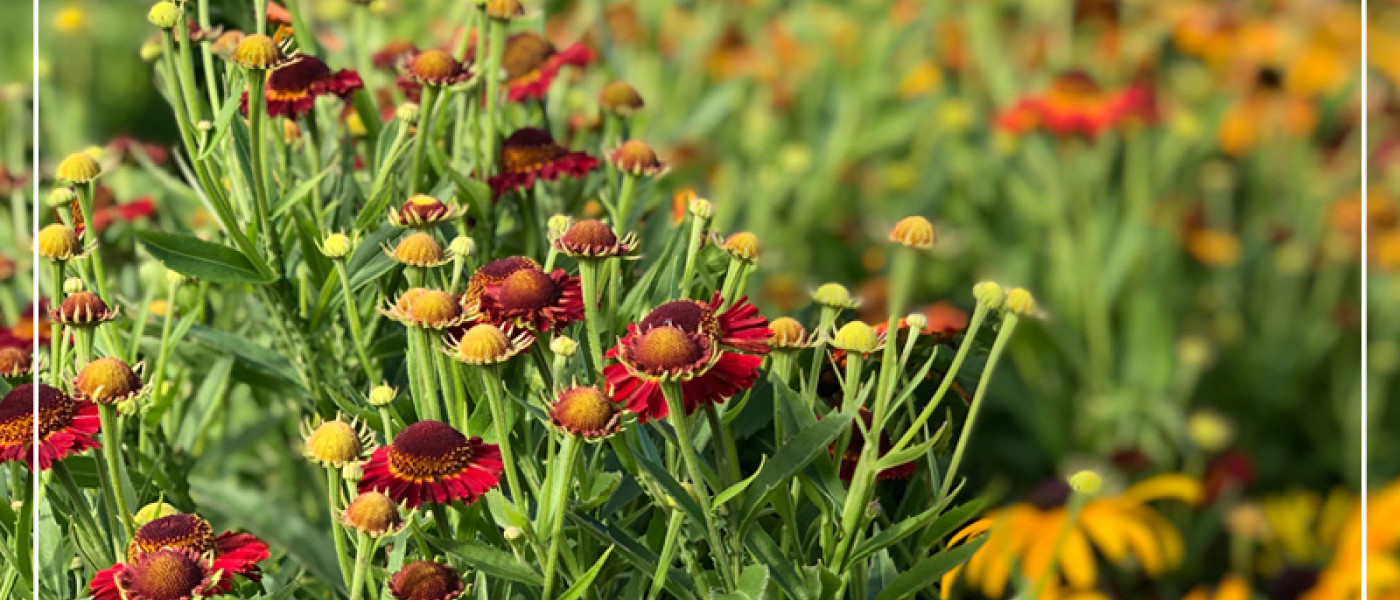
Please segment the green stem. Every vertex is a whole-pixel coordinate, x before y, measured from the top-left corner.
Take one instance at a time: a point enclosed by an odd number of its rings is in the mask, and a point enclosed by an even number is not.
[[[590,354],[593,377],[594,381],[601,381],[604,349],[601,340],[600,328],[602,317],[599,313],[601,298],[598,288],[599,266],[602,262],[596,259],[581,257],[579,261],[580,275],[580,280],[585,307],[585,330]]]
[[[635,200],[635,188],[637,176],[630,174],[624,174],[618,194],[617,209],[614,225],[614,232],[620,238],[627,230],[631,215],[632,208]]]
[[[659,556],[656,567],[647,596],[647,600],[654,600],[658,598],[667,580],[670,565],[678,548],[679,535],[684,521],[684,513],[677,508],[672,508],[669,517],[663,547]]]
[[[553,515],[549,523],[548,534],[550,538],[545,565],[544,575],[545,579],[541,599],[552,599],[560,547],[563,542],[562,528],[565,517],[569,485],[574,467],[577,462],[580,446],[576,435],[566,434],[560,446],[559,472],[554,478],[554,487],[550,491],[549,505],[553,510]]]
[[[355,588],[352,583],[351,574],[352,565],[347,546],[347,534],[342,523],[336,516],[340,509],[341,502],[341,492],[343,488],[343,481],[340,469],[333,467],[326,468],[327,476],[327,496],[331,518],[333,538],[338,563],[341,570],[341,575],[347,585],[351,585],[352,593]]]
[[[485,108],[481,115],[483,154],[484,161],[480,176],[484,179],[494,174],[497,159],[496,152],[497,133],[496,122],[500,90],[500,74],[506,39],[506,22],[497,19],[487,18],[488,52],[485,59],[485,70],[480,75],[486,79],[485,95]]]
[[[116,406],[109,404],[100,404],[99,413],[104,459],[109,478],[110,492],[126,535],[129,539],[136,531],[125,493],[125,480],[122,476],[121,442],[119,436],[119,422]]]
[[[53,387],[62,388],[62,379],[63,343],[66,339],[62,334],[62,325],[55,319],[50,326],[51,365],[50,370],[50,383]],[[65,270],[65,261],[52,261],[51,288],[51,297],[50,306],[59,307],[62,302],[62,289]]]
[[[934,395],[917,417],[912,421],[904,435],[895,443],[890,452],[899,452],[909,445],[940,404],[942,399],[951,387],[965,359],[975,342],[976,335],[988,312],[986,306],[979,303],[974,310],[964,334],[963,340],[948,370],[944,375]]]
[[[503,393],[498,375],[492,367],[479,367],[477,371],[485,391],[499,448],[501,452],[507,479],[511,503],[519,510],[524,504],[523,488],[519,482],[514,454],[507,426]]]
[[[984,367],[965,422],[961,432],[946,474],[943,480],[937,501],[942,502],[946,501],[972,433],[989,384],[990,378],[1018,323],[1019,316],[1013,312],[1008,312],[1004,315],[1001,328],[990,351]]]
[[[668,418],[676,435],[682,459],[685,465],[703,515],[716,566],[726,585],[731,585],[735,580],[728,551],[716,525],[706,484],[700,464],[700,459],[694,447],[687,421],[684,403],[680,384],[675,382],[666,382],[661,384],[669,412]]]
[[[425,165],[428,145],[432,143],[432,116],[439,89],[437,85],[425,85],[422,91],[417,131],[415,140],[414,155],[408,182],[408,195],[419,193]]]
[[[359,600],[361,591],[365,587],[364,582],[367,568],[372,552],[373,545],[368,535],[363,532],[358,532],[357,539],[356,557],[354,564],[354,569],[350,585],[350,600]]]
[[[335,260],[334,264],[342,286],[347,320],[349,324],[354,344],[369,382],[373,383],[379,381],[380,377],[377,365],[371,360],[361,320],[361,314],[358,308],[356,298],[351,287],[344,260]]]

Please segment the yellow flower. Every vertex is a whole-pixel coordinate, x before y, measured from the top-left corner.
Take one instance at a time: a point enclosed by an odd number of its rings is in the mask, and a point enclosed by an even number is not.
[[[1250,600],[1251,592],[1248,582],[1238,575],[1231,574],[1225,576],[1217,586],[1197,586],[1185,595],[1181,600]]]
[[[86,15],[81,7],[70,5],[59,10],[55,15],[54,26],[57,31],[64,33],[75,33],[81,31],[86,26]]]
[[[1400,597],[1400,545],[1400,480],[1396,480],[1371,495],[1368,501],[1368,515],[1364,556],[1367,566],[1367,581],[1361,581],[1362,541],[1361,506],[1354,504],[1338,538],[1331,564],[1322,572],[1316,585],[1301,600],[1351,600],[1361,597],[1363,584],[1372,599],[1393,600]]]
[[[1084,501],[1077,520],[1071,524],[1066,503],[1070,495],[1069,485],[1059,479],[1036,491],[1032,500],[999,508],[965,527],[950,539],[950,546],[986,534],[986,540],[967,562],[944,574],[941,589],[943,599],[949,598],[958,575],[988,598],[1001,598],[1015,572],[1029,582],[1039,581],[1054,561],[1058,577],[1050,577],[1042,597],[1092,598],[1099,577],[1095,550],[1113,564],[1123,564],[1130,556],[1152,577],[1180,565],[1185,549],[1181,534],[1174,525],[1148,505],[1153,501],[1173,499],[1196,504],[1204,495],[1203,486],[1196,479],[1180,474],[1166,474],[1144,480],[1115,495],[1107,494]],[[1059,590],[1061,577],[1067,589]]]

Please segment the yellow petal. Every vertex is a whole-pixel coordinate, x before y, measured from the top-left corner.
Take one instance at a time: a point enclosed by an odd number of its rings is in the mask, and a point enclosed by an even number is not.
[[[1065,522],[1065,515],[1063,510],[1056,510],[1046,514],[1034,527],[1028,527],[1026,533],[1027,541],[1021,568],[1021,574],[1031,581],[1038,581],[1049,566],[1061,528]]]
[[[1164,499],[1175,499],[1194,504],[1199,502],[1204,497],[1204,490],[1200,482],[1189,476],[1181,474],[1165,474],[1146,479],[1132,486],[1123,492],[1121,498],[1139,503],[1144,503]]]
[[[963,565],[957,565],[944,574],[941,579],[940,590],[940,600],[948,600],[951,596],[951,592],[958,576],[963,569]]]
[[[1212,600],[1204,586],[1197,586],[1189,591],[1181,600]]]
[[[1081,525],[1092,541],[1111,563],[1119,564],[1125,559],[1128,549],[1127,544],[1116,518],[1112,511],[1105,505],[1092,504],[1085,507],[1080,519]]]
[[[968,539],[989,530],[996,522],[990,513],[987,517],[974,522],[968,525],[950,538],[948,545],[952,546],[965,539]]]
[[[1091,588],[1095,585],[1097,573],[1097,566],[1093,552],[1084,533],[1076,527],[1066,536],[1059,563],[1067,581],[1071,583],[1074,588],[1085,589]]]
[[[1122,531],[1130,548],[1147,573],[1154,576],[1161,573],[1164,569],[1164,558],[1152,532],[1149,527],[1130,518],[1121,518]]]
[[[1225,577],[1217,588],[1214,600],[1249,600],[1250,594],[1250,590],[1246,581],[1242,578],[1232,574]]]

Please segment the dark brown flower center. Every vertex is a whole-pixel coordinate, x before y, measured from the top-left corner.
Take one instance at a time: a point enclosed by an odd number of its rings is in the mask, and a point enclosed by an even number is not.
[[[31,360],[28,353],[17,348],[4,348],[0,350],[0,375],[6,375],[17,372],[25,372],[29,370],[31,365]]]
[[[587,219],[576,223],[559,238],[563,243],[576,246],[611,247],[617,243],[617,237],[609,226],[596,219]]]
[[[632,140],[625,143],[617,150],[616,161],[621,168],[629,171],[659,167],[660,162],[654,150],[642,141]]]
[[[87,291],[79,291],[66,297],[60,305],[59,313],[64,320],[87,320],[92,319],[107,312],[108,308],[104,301],[97,294]]]
[[[552,304],[558,295],[554,281],[540,269],[521,269],[510,275],[500,284],[498,298],[501,305],[508,309],[520,309],[537,310]]]
[[[1032,491],[1027,500],[1032,505],[1042,510],[1050,510],[1064,506],[1072,492],[1072,490],[1067,482],[1059,478],[1045,481],[1040,484]]]
[[[26,446],[32,441],[33,427],[33,412],[32,408],[33,384],[24,384],[13,389],[0,400],[0,445],[7,446]]]
[[[553,45],[536,33],[530,32],[523,32],[510,36],[507,40],[502,60],[502,67],[506,70],[507,79],[513,80],[538,69],[556,52]]]
[[[421,560],[406,565],[393,576],[390,585],[394,597],[398,600],[446,600],[455,596],[462,590],[463,586],[460,576],[447,566],[431,561]]]
[[[419,194],[409,198],[401,208],[399,215],[401,219],[406,220],[433,221],[442,217],[447,211],[446,206],[438,199],[427,195]]]
[[[174,549],[166,548],[146,555],[122,573],[122,586],[131,600],[179,600],[191,597],[197,592],[205,580],[205,569],[188,553]]]
[[[389,466],[400,477],[417,481],[430,481],[461,472],[471,462],[472,450],[465,436],[450,426],[440,422],[428,420],[418,422],[406,428],[398,434],[387,451]]]
[[[141,556],[167,547],[188,550],[197,554],[201,554],[214,548],[215,538],[210,524],[199,516],[188,514],[175,514],[153,520],[140,528],[133,537],[128,547],[128,560],[133,563],[137,562]]]
[[[527,269],[540,269],[539,264],[530,258],[517,256],[499,259],[486,264],[473,273],[468,283],[468,289],[464,299],[464,305],[473,305],[479,300],[487,285],[502,283],[507,277],[518,270]]]
[[[541,167],[567,153],[565,149],[557,144],[549,133],[537,128],[524,128],[515,132],[504,142],[501,152],[501,161],[504,171],[514,173],[525,173]]]
[[[693,364],[703,356],[703,350],[690,335],[681,329],[673,326],[666,325],[653,328],[642,335],[636,346],[636,361],[647,370],[669,370],[681,368]]]
[[[270,72],[268,76],[267,89],[270,94],[306,93],[316,82],[331,78],[331,72],[328,66],[322,61],[314,56],[300,54]]]
[[[657,327],[670,325],[691,333],[701,333],[714,334],[718,329],[715,316],[707,306],[692,300],[676,300],[660,305],[649,312],[638,325],[644,331]]]

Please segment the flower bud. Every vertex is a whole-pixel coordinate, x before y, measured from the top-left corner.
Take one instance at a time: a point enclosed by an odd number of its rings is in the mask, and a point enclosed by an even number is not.
[[[559,238],[569,229],[572,224],[571,218],[566,215],[560,214],[555,214],[548,219],[547,224],[547,235],[549,240],[555,240]]]
[[[81,242],[74,230],[62,224],[55,223],[47,226],[40,230],[35,240],[40,256],[55,261],[65,261],[79,256],[83,250]]]
[[[202,133],[207,133],[213,131],[215,125],[210,121],[206,119],[202,120],[198,121],[195,125],[196,130]]]
[[[139,509],[133,516],[133,521],[138,527],[160,518],[176,515],[181,513],[177,508],[170,504],[163,502],[155,502],[146,505]]]
[[[47,205],[51,208],[63,208],[67,207],[77,198],[77,194],[72,188],[66,187],[58,187],[51,190],[51,192],[47,195],[46,200]]]
[[[178,272],[171,270],[166,270],[165,277],[168,284],[174,286],[179,286],[183,285],[188,281],[188,277]]]
[[[411,125],[416,124],[420,115],[420,108],[419,104],[412,102],[405,102],[397,107],[395,113],[395,117],[402,122]]]
[[[85,282],[79,277],[68,277],[63,283],[63,290],[65,294],[73,294],[85,290]]]
[[[813,300],[824,307],[841,310],[858,307],[858,302],[853,298],[847,288],[837,283],[828,283],[818,287],[812,295]]]
[[[387,385],[380,385],[371,389],[368,398],[369,403],[373,406],[378,407],[384,407],[390,405],[395,401],[397,393],[396,389]]]
[[[157,27],[167,30],[171,29],[179,23],[180,17],[180,9],[172,2],[164,0],[153,5],[148,12],[148,21]]]
[[[137,54],[141,60],[149,62],[159,58],[163,52],[163,46],[157,41],[148,40],[141,45]]]
[[[852,321],[841,327],[836,333],[831,343],[833,347],[844,351],[865,354],[872,352],[880,347],[880,340],[878,335],[871,326],[863,322],[857,321]]]
[[[1211,410],[1200,410],[1189,416],[1186,425],[1186,432],[1191,442],[1204,451],[1212,453],[1221,451],[1230,444],[1233,438],[1233,426],[1223,415]]]
[[[361,480],[365,474],[362,462],[352,462],[344,465],[341,469],[343,478],[348,482],[355,483]]]
[[[991,310],[996,310],[1000,308],[1004,302],[1005,296],[999,284],[991,281],[983,281],[973,285],[973,295],[977,302],[982,305]]]
[[[931,249],[936,237],[932,224],[925,218],[918,216],[912,216],[901,220],[893,227],[889,235],[889,241],[908,247],[924,250]]]
[[[102,172],[102,166],[93,155],[87,152],[77,152],[69,155],[60,162],[55,171],[55,178],[61,182],[73,184],[83,184],[91,182],[98,178]]]
[[[1023,288],[1014,288],[1006,293],[1005,303],[1006,309],[1014,314],[1022,316],[1030,315],[1034,312],[1036,307],[1034,299],[1030,293]]]
[[[472,237],[458,235],[449,244],[448,248],[454,257],[459,259],[468,257],[475,253],[475,243]]]
[[[911,331],[922,332],[928,325],[928,319],[926,315],[922,313],[911,313],[904,319],[905,323],[910,329]]]
[[[504,528],[503,532],[503,536],[508,543],[514,544],[522,540],[524,533],[518,526],[511,525]]]
[[[553,353],[559,356],[570,357],[576,353],[579,344],[574,340],[566,336],[560,336],[555,338],[551,341],[550,348]]]
[[[328,258],[335,260],[343,259],[351,253],[353,249],[353,242],[345,233],[334,233],[326,236],[321,243],[321,251]]]
[[[713,217],[713,207],[712,203],[705,199],[697,197],[691,200],[688,207],[689,213],[697,218],[707,220]]]
[[[1075,493],[1087,496],[1095,496],[1102,490],[1103,482],[1101,477],[1097,472],[1090,470],[1082,470],[1075,473],[1069,478],[1068,483]]]

